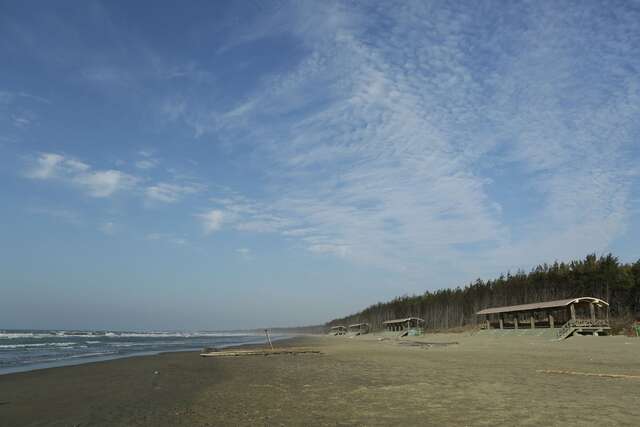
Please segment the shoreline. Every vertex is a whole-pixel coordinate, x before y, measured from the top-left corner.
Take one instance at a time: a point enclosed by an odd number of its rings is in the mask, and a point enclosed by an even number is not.
[[[122,355],[100,356],[89,356],[65,359],[49,362],[37,363],[30,365],[0,369],[0,378],[4,376],[30,372],[92,364],[137,357],[142,357],[176,353],[192,353],[201,351],[203,347],[188,348],[173,350],[150,351],[134,352]],[[222,349],[244,348],[262,345],[260,342],[248,342],[244,343],[223,344],[215,347]],[[271,338],[272,342],[280,342],[297,337],[294,335],[290,336]]]

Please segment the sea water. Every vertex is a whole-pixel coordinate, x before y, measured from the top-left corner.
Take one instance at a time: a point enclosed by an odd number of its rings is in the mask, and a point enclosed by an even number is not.
[[[0,330],[0,374],[25,371],[43,368],[85,363],[116,358],[176,351],[200,350],[207,346],[220,348],[238,345],[265,343],[265,335],[237,332],[142,332],[96,331],[44,330]],[[281,335],[271,336],[275,340],[285,338]]]

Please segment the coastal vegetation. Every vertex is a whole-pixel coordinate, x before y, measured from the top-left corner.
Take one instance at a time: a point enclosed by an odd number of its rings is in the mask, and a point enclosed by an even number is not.
[[[495,279],[485,281],[478,279],[464,287],[427,291],[421,295],[406,295],[372,305],[357,313],[328,322],[327,326],[365,322],[369,323],[376,330],[382,329],[382,322],[389,319],[410,317],[414,316],[423,318],[427,329],[444,329],[461,328],[478,324],[476,312],[487,307],[521,304],[583,296],[592,296],[609,301],[611,317],[624,324],[640,313],[640,259],[634,263],[621,263],[618,258],[610,254],[598,257],[593,253],[580,260],[539,265],[528,272],[518,271],[514,274],[509,272]]]

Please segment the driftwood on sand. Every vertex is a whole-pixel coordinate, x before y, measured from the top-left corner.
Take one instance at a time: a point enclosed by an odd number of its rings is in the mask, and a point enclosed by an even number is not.
[[[209,351],[201,353],[200,356],[205,357],[222,357],[245,356],[261,355],[266,356],[272,355],[293,354],[321,354],[321,351],[313,348],[295,348],[291,348],[255,350],[241,350],[219,351]]]
[[[640,375],[613,374],[607,373],[601,373],[581,372],[561,370],[552,370],[547,369],[543,370],[536,370],[537,373],[555,374],[573,375],[584,376],[596,377],[609,378],[630,379],[635,380],[640,380]]]
[[[398,341],[397,344],[406,346],[419,347],[427,348],[436,347],[444,347],[452,345],[458,345],[458,342],[430,342],[408,341]]]

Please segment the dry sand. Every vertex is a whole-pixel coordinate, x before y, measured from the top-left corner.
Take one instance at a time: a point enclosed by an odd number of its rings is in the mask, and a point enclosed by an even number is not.
[[[413,339],[418,342],[459,342],[450,346],[414,347],[391,340],[378,341],[375,335],[354,338],[336,337],[299,338],[287,345],[318,346],[324,354],[202,358],[193,353],[176,353],[119,360],[0,376],[0,426],[78,425],[139,426],[280,425],[559,425],[636,426],[640,424],[640,345],[640,339],[620,337],[575,337],[560,343],[539,337],[505,337],[462,334],[435,334]],[[588,376],[583,373],[625,375],[621,377]],[[563,371],[567,373],[548,373],[543,370]]]

